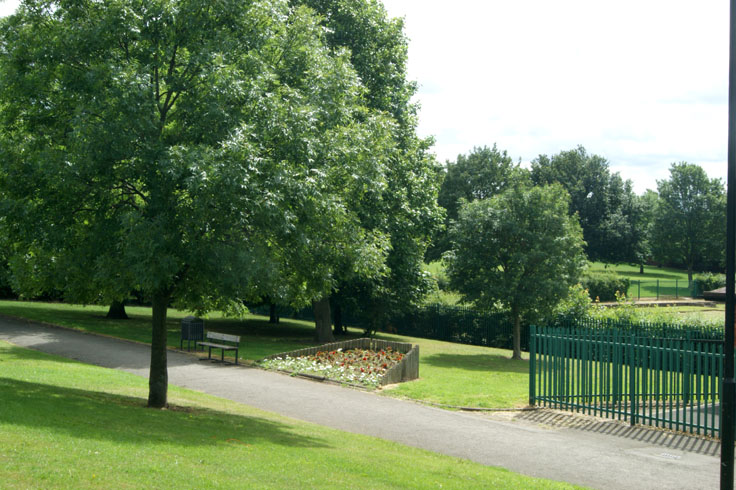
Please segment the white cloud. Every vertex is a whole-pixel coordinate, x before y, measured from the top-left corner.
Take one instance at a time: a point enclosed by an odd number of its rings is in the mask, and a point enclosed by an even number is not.
[[[513,2],[462,0],[383,0],[391,16],[405,16],[407,34],[410,39],[409,76],[420,83],[420,134],[436,136],[436,152],[441,160],[452,159],[476,146],[497,144],[515,158],[529,161],[541,153],[555,153],[582,144],[588,151],[607,157],[613,170],[634,181],[637,192],[656,187],[656,179],[667,178],[670,164],[678,160],[701,164],[712,177],[726,177],[728,4],[712,0],[697,2],[649,0],[643,1],[625,0],[606,4],[584,0],[518,0]]]

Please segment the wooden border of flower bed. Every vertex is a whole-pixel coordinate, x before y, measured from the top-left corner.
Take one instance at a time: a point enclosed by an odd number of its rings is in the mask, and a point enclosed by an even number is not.
[[[332,343],[266,356],[261,360],[265,360],[288,356],[293,358],[314,355],[318,352],[331,351],[340,349],[347,350],[358,348],[377,351],[389,348],[404,355],[402,360],[392,367],[380,378],[379,386],[417,379],[419,375],[419,346],[408,343],[396,342],[367,338],[361,338],[352,340]]]

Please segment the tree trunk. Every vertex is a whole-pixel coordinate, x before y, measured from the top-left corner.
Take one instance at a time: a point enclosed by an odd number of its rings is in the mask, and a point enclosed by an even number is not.
[[[521,319],[519,313],[513,313],[514,322],[513,333],[513,351],[512,360],[521,360],[521,347],[520,343],[521,335]]]
[[[277,306],[276,304],[270,302],[269,313],[270,318],[268,323],[273,324],[278,324],[280,319],[278,315]]]
[[[691,288],[692,288],[693,280],[693,271],[692,264],[688,264],[688,287]]]
[[[122,301],[113,301],[110,306],[107,314],[105,318],[112,319],[127,319],[129,318],[126,313],[124,304],[124,300]]]
[[[315,319],[315,324],[316,328],[315,335],[315,340],[320,343],[325,343],[334,342],[334,338],[331,326],[331,316],[329,298],[327,297],[313,302],[313,308]]]
[[[149,377],[149,389],[148,406],[154,408],[164,408],[167,404],[167,390],[168,384],[167,361],[167,339],[166,322],[169,294],[164,292],[159,292],[153,295],[151,357]]]
[[[341,308],[339,304],[336,304],[332,306],[334,314],[334,331],[333,329],[335,335],[342,335],[346,333],[345,325],[343,325]]]
[[[644,270],[644,264],[642,263],[640,263],[639,274],[643,275],[645,273]]]

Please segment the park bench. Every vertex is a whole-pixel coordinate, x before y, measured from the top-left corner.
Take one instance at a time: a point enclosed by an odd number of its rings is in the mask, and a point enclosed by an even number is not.
[[[207,340],[214,340],[219,341],[222,343],[211,342],[209,341],[196,343],[200,346],[208,347],[208,360],[211,360],[212,349],[217,348],[221,349],[221,358],[220,362],[224,362],[224,352],[230,350],[235,350],[235,364],[238,364],[238,353],[240,338],[240,336],[208,331],[206,334]]]

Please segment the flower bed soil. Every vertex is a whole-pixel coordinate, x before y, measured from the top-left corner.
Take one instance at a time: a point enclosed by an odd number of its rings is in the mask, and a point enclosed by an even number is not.
[[[339,382],[359,385],[369,388],[375,388],[381,385],[418,378],[418,346],[413,347],[409,344],[380,341],[373,339],[358,339],[354,341],[342,342],[270,356],[260,361],[259,365],[264,368],[311,376],[316,376]]]
[[[358,384],[373,388],[380,385],[380,379],[390,368],[397,364],[403,359],[404,355],[389,348],[377,352],[372,350],[354,349],[345,351],[341,349],[330,351],[319,351],[315,354],[310,356],[294,357],[287,356],[262,361],[260,365],[267,369],[276,369],[295,373],[316,375],[337,381]]]

